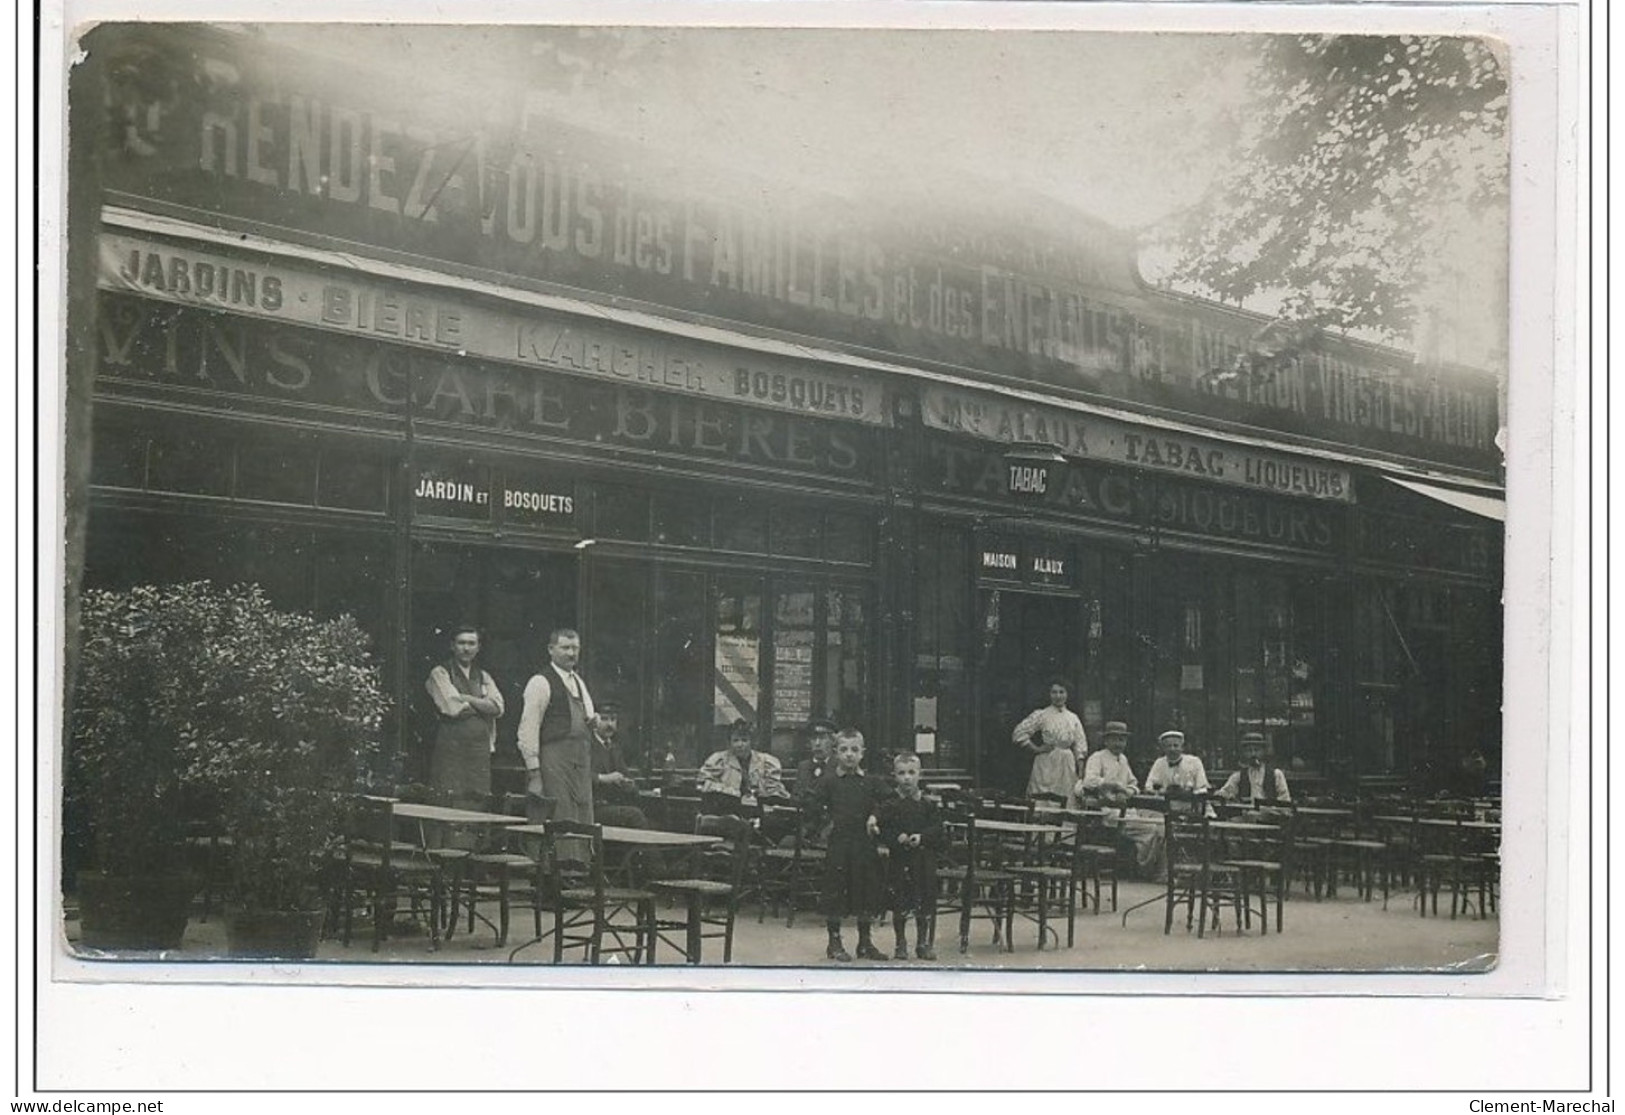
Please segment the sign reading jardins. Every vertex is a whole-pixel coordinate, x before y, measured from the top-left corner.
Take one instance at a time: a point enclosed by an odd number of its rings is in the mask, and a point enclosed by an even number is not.
[[[733,180],[733,189],[716,189],[713,171],[548,120],[516,88],[505,103],[470,105],[397,82],[391,95],[301,58],[260,50],[251,58],[227,37],[201,32],[187,45],[121,42],[109,92],[127,129],[103,170],[114,201],[161,206],[315,242],[379,244],[484,279],[547,286],[783,333],[996,382],[1040,384],[1079,398],[1154,409],[1160,414],[1486,473],[1497,469],[1498,402],[1493,378],[1460,370],[1419,369],[1394,352],[1331,338],[1260,380],[1227,375],[1262,323],[1255,317],[1164,295],[1139,282],[1128,237],[1082,218],[1052,214],[1014,223],[993,198],[973,196],[953,211],[884,197],[863,203],[808,197],[800,187]],[[642,352],[619,357],[681,379],[684,357]],[[859,404],[836,390],[823,405],[848,411]],[[770,394],[781,389],[768,378],[748,388]],[[553,351],[546,335],[536,338],[536,352]]]

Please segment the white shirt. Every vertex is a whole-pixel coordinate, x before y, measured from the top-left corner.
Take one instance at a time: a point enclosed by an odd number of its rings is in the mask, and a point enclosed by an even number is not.
[[[1178,765],[1171,767],[1166,756],[1158,756],[1146,778],[1146,789],[1153,793],[1165,793],[1169,787],[1176,786],[1189,792],[1206,791],[1209,786],[1202,761],[1194,755],[1184,753]]]
[[[1088,749],[1088,743],[1084,728],[1077,715],[1069,709],[1047,705],[1026,716],[1015,728],[1012,736],[1013,742],[1019,745],[1029,743],[1036,735],[1058,748],[1070,748],[1078,761],[1082,761]]]
[[[1138,792],[1138,783],[1126,755],[1115,754],[1105,748],[1089,754],[1085,764],[1081,784],[1082,791],[1097,790],[1108,784],[1122,786],[1131,794]]]
[[[564,671],[550,663],[546,670],[533,676],[526,685],[523,695],[523,709],[518,727],[517,742],[527,770],[534,771],[539,768],[540,735],[542,719],[551,701],[552,687],[548,676],[550,672],[571,695],[579,694],[584,706],[584,715],[589,721],[595,714],[594,705],[583,680],[573,671]]]
[[[426,681],[426,688],[439,712],[449,718],[456,718],[464,709],[468,708],[467,697],[453,686],[445,664],[439,664],[432,669]],[[496,722],[505,712],[504,702],[500,692],[488,674],[482,671],[473,672],[462,668],[459,664],[454,664],[456,668],[462,671],[465,678],[478,681],[484,690],[483,696],[492,701],[496,712],[489,719],[489,747],[495,752]]]

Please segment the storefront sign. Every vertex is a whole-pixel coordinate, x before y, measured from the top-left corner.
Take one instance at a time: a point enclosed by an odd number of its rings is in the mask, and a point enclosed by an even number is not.
[[[487,520],[490,516],[490,469],[475,465],[442,465],[419,468],[413,491],[415,512],[424,514],[474,520]]]
[[[1411,517],[1378,513],[1362,509],[1355,514],[1354,551],[1362,559],[1408,569],[1427,569],[1476,577],[1497,577],[1504,566],[1502,533],[1497,525],[1478,526],[1461,523],[1432,522]]]
[[[502,477],[499,510],[501,521],[507,524],[542,528],[565,529],[573,527],[576,502],[573,484],[561,483],[548,477],[506,472]]]
[[[340,281],[309,266],[263,256],[253,260],[193,247],[177,247],[127,233],[102,233],[99,283],[104,290],[124,291],[183,305],[224,311],[588,377],[763,408],[878,425],[888,422],[880,382],[873,377],[631,328],[595,323],[548,311],[521,307],[500,308],[430,289],[398,287],[351,278]]]
[[[978,575],[985,580],[1015,582],[1058,587],[1069,587],[1073,584],[1071,550],[1065,545],[1038,539],[1003,537],[985,542],[979,550]]]
[[[1009,444],[1034,443],[1051,446],[1069,456],[1288,495],[1347,502],[1355,500],[1348,469],[1316,461],[1059,408],[1025,404],[978,392],[931,386],[921,393],[924,422],[934,428]],[[1048,477],[1020,473],[1025,492],[1046,495]],[[1018,465],[1042,463],[1020,461],[1008,453],[1008,492],[1016,492]]]
[[[1144,533],[1148,538],[1162,533],[1202,537],[1321,553],[1336,553],[1348,512],[1336,504],[1321,501],[1291,500],[1258,493],[1185,482],[1174,478],[1137,476],[1127,470],[1075,463],[1067,469],[1065,481],[1044,496],[1043,507],[1054,514],[1119,525]],[[944,493],[985,501],[986,506],[1007,509],[1001,456],[972,442],[938,437],[927,441],[921,472],[922,485]],[[1026,579],[1031,572],[1020,559],[1015,545],[984,547],[979,565],[982,576],[997,576],[1002,569],[1006,579]]]
[[[146,30],[107,26],[86,39],[92,63],[105,61],[109,114],[125,127],[103,177],[126,203],[183,207],[244,228],[285,229],[332,243],[371,245],[460,269],[496,273],[960,369],[967,375],[1015,379],[1203,421],[1222,421],[1392,456],[1492,473],[1497,467],[1498,398],[1494,378],[1462,369],[1419,369],[1406,354],[1327,336],[1263,376],[1238,374],[1265,322],[1256,316],[1147,289],[1137,277],[1132,236],[1068,211],[1039,212],[971,182],[948,201],[879,196],[856,202],[645,148],[554,119],[549,105],[517,85],[496,94],[426,86],[418,73],[357,76],[322,59],[195,29]]]
[[[98,323],[101,387],[198,394],[237,409],[247,397],[271,407],[294,406],[307,418],[318,414],[333,422],[354,423],[358,416],[402,420],[409,407],[415,419],[452,428],[474,428],[522,443],[537,438],[624,449],[660,459],[703,460],[836,480],[872,482],[879,457],[873,430],[860,423],[834,421],[565,374],[424,351],[410,347],[190,309],[177,310],[149,299],[104,293]],[[544,486],[525,490],[514,510],[552,516],[562,504],[544,498],[567,495]]]

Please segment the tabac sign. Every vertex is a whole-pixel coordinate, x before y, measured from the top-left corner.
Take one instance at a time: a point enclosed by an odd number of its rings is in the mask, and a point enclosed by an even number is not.
[[[1355,495],[1348,469],[1319,461],[1058,408],[1040,406],[980,392],[931,387],[921,392],[922,417],[929,427],[1009,444],[1004,455],[1007,495],[1042,498],[1047,495],[1052,471],[1065,466],[1058,454],[1285,495],[1352,503]]]
[[[1261,378],[1227,375],[1248,352],[1262,319],[1166,295],[1139,282],[1132,237],[1081,215],[1000,197],[991,186],[969,184],[948,202],[876,195],[854,200],[812,193],[804,183],[763,180],[686,154],[668,154],[560,121],[516,86],[503,92],[431,87],[420,74],[357,75],[324,59],[283,51],[193,27],[104,25],[85,38],[91,65],[105,64],[110,119],[101,171],[110,201],[272,235],[429,261],[451,273],[573,291],[933,366],[989,381],[1039,384],[1074,396],[1491,474],[1499,467],[1497,388],[1492,378],[1460,370],[1420,371],[1402,354],[1331,337]]]

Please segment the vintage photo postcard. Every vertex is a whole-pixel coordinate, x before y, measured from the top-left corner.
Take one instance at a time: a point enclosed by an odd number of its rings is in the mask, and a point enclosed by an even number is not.
[[[462,968],[475,982],[587,967],[894,973],[924,987],[940,972],[1492,973],[1501,954],[1508,487],[1510,47],[1491,33],[427,23],[127,21],[82,27],[66,78],[62,709],[55,802],[58,962],[88,979],[140,979],[152,967],[277,959],[318,980],[333,966]]]

